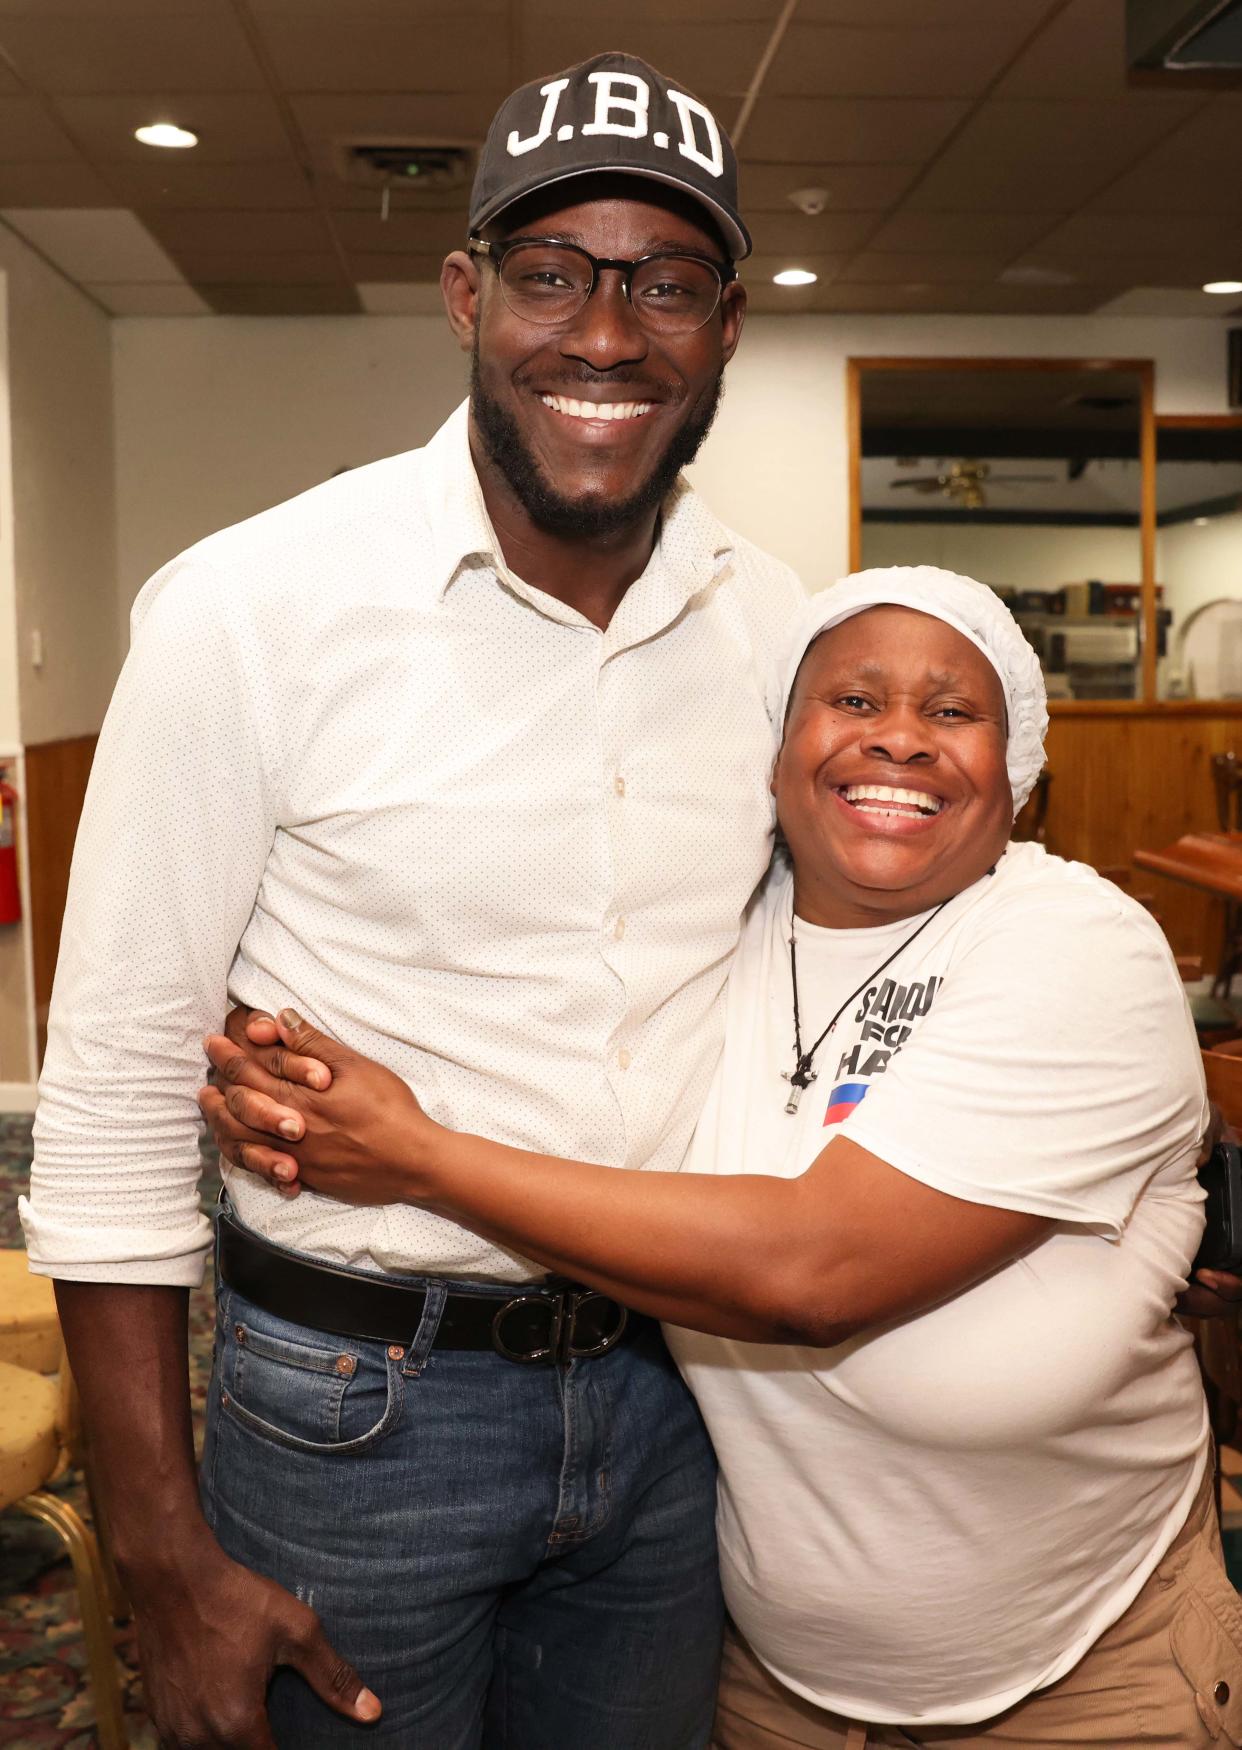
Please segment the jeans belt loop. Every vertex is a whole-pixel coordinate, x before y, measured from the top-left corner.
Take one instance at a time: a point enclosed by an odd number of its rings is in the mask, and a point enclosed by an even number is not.
[[[417,1378],[423,1369],[435,1340],[447,1298],[448,1283],[441,1280],[432,1282],[427,1289],[421,1318],[418,1327],[410,1344],[401,1371],[404,1378]]]

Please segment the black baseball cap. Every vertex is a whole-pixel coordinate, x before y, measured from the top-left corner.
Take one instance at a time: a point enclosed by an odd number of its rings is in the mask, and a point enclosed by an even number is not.
[[[469,211],[470,231],[475,235],[515,201],[545,186],[593,172],[624,173],[655,180],[683,191],[707,210],[734,261],[751,253],[752,240],[737,210],[737,164],[731,143],[707,107],[641,59],[619,52],[607,52],[519,89],[507,99],[494,117],[478,162]]]

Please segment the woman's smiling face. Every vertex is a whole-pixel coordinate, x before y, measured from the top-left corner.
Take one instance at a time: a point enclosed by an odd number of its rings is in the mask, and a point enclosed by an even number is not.
[[[913,609],[885,604],[862,611],[818,637],[807,650],[795,682],[772,784],[778,817],[795,864],[795,903],[799,917],[832,927],[863,927],[917,914],[965,889],[991,868],[1003,851],[1012,825],[1012,796],[1006,768],[1007,719],[1000,678],[981,650],[946,623]]]

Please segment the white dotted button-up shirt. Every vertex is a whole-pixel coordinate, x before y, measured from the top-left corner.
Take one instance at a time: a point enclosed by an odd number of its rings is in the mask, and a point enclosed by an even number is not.
[[[210,1234],[198,1207],[197,1090],[206,1073],[200,1037],[219,1027],[230,998],[273,1010],[285,1004],[405,1078],[434,1119],[520,1147],[628,1167],[679,1168],[719,1051],[723,985],[745,907],[769,860],[775,696],[769,680],[802,592],[792,572],[724,529],[683,481],[666,500],[657,548],[605,631],[505,569],[470,459],[464,405],[425,448],[356,470],[197,545],[150,580],[134,605],[132,649],[103,728],[77,843],[40,1089],[31,1194],[22,1211],[33,1268],[69,1279],[187,1284],[199,1281]],[[262,1181],[237,1171],[228,1182],[240,1219],[280,1244],[330,1261],[383,1270],[521,1281],[542,1273],[530,1262],[414,1206],[353,1207],[309,1192],[287,1202]]]

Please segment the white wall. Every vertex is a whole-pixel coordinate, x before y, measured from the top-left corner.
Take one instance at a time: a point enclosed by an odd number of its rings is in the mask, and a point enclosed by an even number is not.
[[[120,597],[126,608],[146,576],[180,549],[211,530],[311,485],[346,462],[359,462],[424,441],[465,390],[465,364],[442,320],[432,317],[362,317],[349,319],[125,318],[114,322]],[[732,366],[720,419],[694,471],[695,482],[728,523],[795,565],[811,588],[827,583],[846,569],[848,500],[844,362],[851,355],[1129,357],[1157,360],[1157,409],[1168,413],[1225,411],[1225,328],[1208,320],[757,317],[750,319]]]
[[[115,678],[119,643],[116,568],[111,319],[0,224],[0,278],[5,316],[0,329],[0,475],[0,748],[24,804],[22,748],[98,730]],[[28,902],[21,925],[0,927],[0,1109],[27,1103],[35,1070],[32,960]],[[43,667],[32,663],[31,634],[42,634]]]
[[[164,562],[199,538],[313,486],[346,464],[356,465],[424,443],[467,392],[468,364],[441,317],[117,319],[114,324],[119,592],[124,616],[143,581]]]
[[[115,482],[114,476],[111,320],[10,232],[0,226],[0,264],[8,285],[8,406],[12,456],[12,504],[21,739],[29,745],[90,733],[99,727],[115,679],[117,640]],[[37,670],[31,660],[31,634],[42,634],[44,664]]]
[[[1059,527],[1048,525],[1011,525],[925,522],[864,523],[862,533],[862,561],[865,566],[935,564],[994,585],[1051,590],[1070,581],[1141,582],[1141,542],[1138,530],[1106,527]]]
[[[850,356],[1150,358],[1156,361],[1156,403],[1158,412],[1226,412],[1226,342],[1224,325],[1208,320],[1164,321],[1091,318],[851,318],[807,316],[750,320],[730,372],[722,416],[695,470],[696,483],[734,526],[796,565],[809,588],[823,587],[846,569],[848,558],[848,494],[845,363]]]

